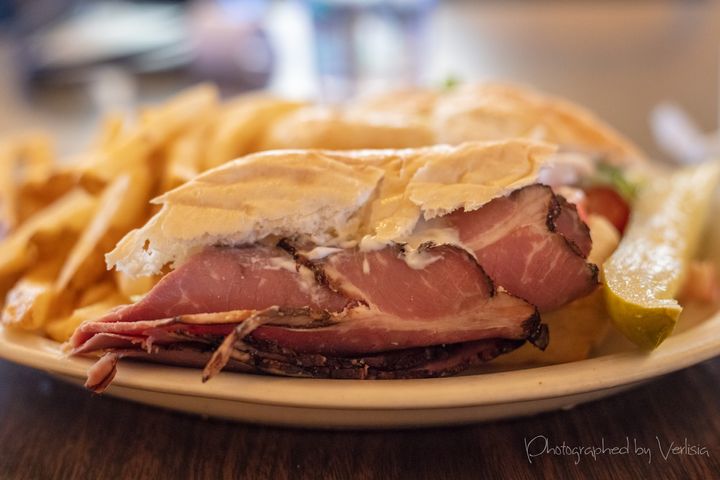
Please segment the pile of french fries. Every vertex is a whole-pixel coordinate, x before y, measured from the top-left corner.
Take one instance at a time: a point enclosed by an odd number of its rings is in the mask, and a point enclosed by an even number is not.
[[[136,279],[106,269],[104,256],[124,234],[146,222],[154,212],[150,199],[183,183],[203,171],[255,150],[263,132],[275,118],[303,105],[263,95],[246,95],[222,103],[215,87],[202,85],[182,93],[163,104],[141,110],[134,120],[114,114],[105,119],[95,141],[85,152],[68,159],[56,158],[50,136],[35,133],[0,139],[0,304],[4,326],[34,331],[61,342],[67,340],[77,326],[85,320],[97,318],[115,306],[131,302],[148,291],[158,279],[149,277]]]

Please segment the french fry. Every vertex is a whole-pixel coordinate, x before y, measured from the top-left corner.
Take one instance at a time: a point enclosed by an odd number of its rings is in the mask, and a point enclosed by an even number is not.
[[[142,224],[147,218],[147,208],[152,195],[152,185],[155,180],[152,175],[150,169],[146,166],[142,166],[131,170],[128,170],[126,174],[129,178],[129,182],[126,189],[117,199],[118,205],[112,219],[111,226],[120,231],[120,237],[132,228]]]
[[[122,294],[131,299],[144,295],[152,289],[156,283],[160,280],[161,276],[132,277],[120,271],[115,271],[115,281],[120,292]]]
[[[135,125],[128,125],[120,114],[106,117],[100,134],[90,150],[64,162],[54,162],[52,143],[48,137],[38,133],[25,134],[0,143],[0,229],[13,230],[4,238],[0,235],[0,303],[3,323],[21,328],[38,329],[47,326],[47,334],[59,340],[65,340],[79,322],[100,315],[113,306],[146,293],[157,282],[158,277],[130,279],[120,274],[106,274],[104,255],[123,234],[146,220],[151,212],[150,198],[192,178],[203,169],[205,152],[220,110],[217,89],[208,85],[202,85],[180,94],[164,104],[145,110]]]
[[[78,308],[87,306],[92,304],[97,303],[110,296],[117,293],[117,289],[114,280],[110,279],[107,281],[95,284],[87,288],[78,299],[77,304]]]
[[[98,205],[93,217],[73,248],[62,269],[55,284],[57,290],[64,290],[76,276],[74,288],[81,288],[95,280],[98,274],[104,272],[104,263],[102,253],[97,251],[102,242],[104,237],[112,234],[113,226],[120,235],[114,235],[112,244],[130,227],[142,220],[142,213],[150,196],[149,173],[146,168],[138,167],[131,173],[121,175],[108,186],[100,197]]]
[[[125,125],[124,118],[122,114],[116,112],[108,114],[102,121],[102,124],[100,128],[100,133],[95,143],[97,149],[102,150],[110,147],[114,143],[120,139]]]
[[[34,215],[19,227],[9,236],[0,242],[0,279],[17,274],[30,265],[37,256],[37,250],[33,242],[37,236],[50,236],[58,240],[68,232],[77,232],[83,229],[93,214],[97,203],[96,199],[81,189],[75,189],[64,196],[46,208]]]
[[[22,184],[46,185],[52,174],[54,160],[53,149],[53,141],[48,135],[36,132],[24,136],[19,139],[18,152],[20,162],[22,169]]]
[[[245,95],[229,103],[221,112],[212,137],[209,143],[203,169],[213,168],[235,158],[255,150],[262,135],[271,123],[281,116],[303,106],[303,103],[283,100],[263,95]]]
[[[545,351],[540,350],[529,344],[524,345],[518,349],[493,360],[492,364],[498,366],[509,366],[535,364],[549,364],[562,363],[581,360],[588,357],[593,347],[605,338],[610,328],[610,321],[605,306],[602,289],[597,289],[594,293],[579,299],[557,310],[542,314],[542,321],[548,325],[551,339]]]
[[[164,105],[146,109],[142,115],[138,126],[126,133],[119,133],[95,154],[87,156],[74,166],[83,180],[83,184],[92,189],[97,188],[98,183],[105,184],[109,183],[116,177],[129,169],[141,166],[152,166],[153,153],[165,145],[190,126],[197,126],[213,116],[218,106],[218,94],[216,89],[209,85],[200,85],[179,94]]]
[[[114,292],[99,301],[76,309],[69,315],[63,318],[52,321],[45,326],[45,331],[49,337],[58,342],[65,342],[71,337],[75,329],[85,321],[94,320],[105,314],[113,308],[123,304],[128,303],[128,299],[117,292]]]
[[[7,276],[5,277],[0,277],[0,312],[4,307],[4,305],[7,294],[13,287],[17,280],[17,276]]]
[[[216,114],[219,104],[217,88],[209,84],[201,84],[179,94],[161,106],[146,109],[141,115],[140,128],[153,145],[157,146],[166,143],[181,132],[191,126],[195,126]]]
[[[155,145],[144,131],[136,130],[131,133],[122,137],[103,150],[94,155],[89,155],[75,165],[84,185],[89,189],[94,190],[113,181],[116,177],[129,169],[145,166]]]
[[[34,330],[43,326],[58,309],[57,300],[63,295],[58,295],[53,287],[53,282],[58,270],[58,262],[45,262],[32,269],[17,282],[7,295],[1,318],[3,324],[18,327],[29,330]]]
[[[51,173],[46,182],[37,183],[23,182],[18,191],[18,202],[17,206],[18,224],[22,224],[26,222],[33,216],[72,190],[77,186],[77,175],[67,172],[59,172],[56,170]]]
[[[170,147],[161,184],[161,191],[168,191],[193,178],[200,172],[201,161],[204,153],[207,135],[206,129],[199,128],[175,140]]]
[[[15,228],[17,223],[17,178],[16,171],[18,166],[16,154],[14,146],[10,141],[0,141],[0,238],[2,238]]]

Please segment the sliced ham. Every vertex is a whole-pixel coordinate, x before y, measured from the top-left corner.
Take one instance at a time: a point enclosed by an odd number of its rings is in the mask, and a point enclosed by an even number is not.
[[[491,281],[473,258],[465,251],[456,247],[444,245],[425,248],[422,254],[429,256],[429,263],[422,269],[411,268],[402,257],[402,251],[396,247],[390,247],[374,252],[364,253],[357,250],[347,250],[327,258],[321,265],[325,276],[331,284],[349,296],[362,298],[364,304],[332,316],[332,323],[328,326],[309,329],[263,326],[252,333],[253,337],[272,342],[299,352],[319,352],[331,354],[355,354],[469,341],[488,338],[526,339],[539,323],[534,306],[504,292],[496,292]]]
[[[539,321],[535,308],[526,302],[505,292],[496,292],[490,280],[469,254],[459,248],[448,246],[428,247],[425,253],[437,259],[421,270],[410,268],[402,258],[402,251],[394,247],[368,253],[349,250],[329,258],[323,265],[325,273],[333,284],[350,295],[363,294],[363,303],[335,312],[308,307],[303,309],[272,308],[264,310],[242,310],[209,314],[188,314],[157,320],[115,321],[88,322],[77,329],[70,342],[77,354],[100,347],[95,338],[99,333],[149,338],[150,343],[170,343],[186,335],[224,335],[229,333],[227,325],[244,325],[262,318],[248,333],[254,338],[301,353],[321,353],[334,355],[367,353],[495,338],[522,340],[536,335]],[[373,274],[364,274],[367,267]]]
[[[457,229],[462,244],[474,254],[456,246],[425,244],[412,253],[414,261],[408,263],[403,246],[393,245],[368,253],[355,248],[340,250],[318,260],[310,260],[285,239],[276,246],[208,247],[162,279],[151,292],[136,304],[119,308],[99,320],[80,325],[69,342],[75,354],[102,351],[181,364],[207,363],[204,377],[210,377],[225,367],[286,375],[361,378],[401,378],[452,374],[513,348],[527,340],[544,349],[549,335],[537,312],[554,309],[592,291],[597,286],[597,268],[585,261],[591,245],[588,231],[574,207],[543,185],[533,185],[492,201],[476,211],[451,213],[443,221]],[[112,360],[106,359],[93,375],[97,388],[105,388]]]
[[[348,299],[316,283],[311,272],[297,266],[292,257],[282,250],[274,247],[256,245],[249,247],[236,248],[224,247],[211,247],[197,254],[179,268],[166,275],[143,299],[131,306],[118,309],[101,320],[106,322],[149,320],[189,314],[209,313],[239,310],[261,310],[275,305],[291,308],[309,307],[341,312],[348,304]]]
[[[95,363],[88,371],[85,387],[97,393],[102,393],[110,385],[116,374],[117,370],[117,364],[119,360],[119,354],[112,352],[110,352],[103,355],[100,360]]]
[[[559,212],[557,216],[553,215],[552,226],[555,232],[560,234],[569,241],[572,247],[584,258],[589,256],[592,246],[592,242],[589,229],[586,223],[581,220],[575,205],[570,203],[561,195],[554,196],[558,202]]]
[[[204,345],[211,349],[219,347],[206,368],[208,378],[230,363],[249,344],[258,344],[284,353],[281,359],[255,353],[252,358],[263,358],[263,371],[276,370],[308,377],[314,371],[316,376],[359,378],[396,378],[447,375],[472,366],[529,339],[543,348],[547,342],[547,330],[541,324],[535,307],[505,292],[496,292],[492,282],[469,253],[456,247],[444,245],[425,248],[422,254],[430,256],[430,262],[422,269],[410,268],[403,258],[403,251],[396,246],[365,254],[354,248],[329,257],[315,268],[339,293],[330,292],[342,298],[353,298],[362,293],[362,302],[346,301],[347,307],[340,311],[314,308],[278,308],[181,315],[153,320],[117,321],[124,318],[122,310],[112,313],[114,319],[87,323],[78,328],[70,342],[75,354],[109,350],[144,357],[174,346]],[[359,363],[363,368],[336,367],[341,360],[323,360],[323,364],[304,367],[285,362],[283,358],[367,359],[385,358],[392,352],[415,351],[436,346],[443,355],[415,356],[423,361],[401,369],[368,368],[366,359]],[[207,258],[224,258],[205,251],[206,259],[202,264],[208,265]],[[182,266],[177,272],[177,278],[185,278]],[[194,306],[198,303],[190,301],[183,304]],[[443,345],[456,345],[447,351]],[[189,264],[194,270],[197,260]],[[325,293],[325,298],[336,298]]]
[[[449,215],[448,220],[458,231],[461,242],[475,253],[478,262],[497,285],[537,306],[541,312],[556,309],[575,299],[591,293],[598,285],[598,267],[585,261],[591,245],[587,228],[579,218],[575,209],[545,185],[533,185],[514,191],[508,196],[495,199],[479,209],[471,212],[458,211]]]

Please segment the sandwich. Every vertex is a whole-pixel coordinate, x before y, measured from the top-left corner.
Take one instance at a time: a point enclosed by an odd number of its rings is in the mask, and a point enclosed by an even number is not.
[[[65,167],[50,167],[45,143],[32,138],[12,147],[12,164],[23,165],[24,191],[3,190],[2,223],[11,231],[0,247],[0,288],[3,326],[33,331],[64,343],[70,353],[100,358],[88,372],[87,386],[100,393],[112,382],[121,358],[200,368],[206,381],[224,370],[302,377],[373,379],[439,377],[470,371],[569,362],[588,358],[612,326],[642,349],[655,349],[672,331],[686,301],[714,302],[720,297],[715,268],[696,255],[720,170],[719,163],[655,176],[640,149],[582,107],[526,88],[499,84],[478,84],[439,90],[417,88],[384,94],[333,107],[306,104],[253,94],[220,104],[214,89],[202,85],[143,115],[138,125],[124,127],[111,117],[97,148]]]
[[[119,358],[126,357],[201,368],[206,381],[223,369],[302,377],[377,379],[433,377],[456,374],[527,344],[543,351],[552,337],[542,317],[594,292],[599,284],[597,265],[588,261],[594,242],[575,205],[540,180],[552,168],[558,147],[544,142],[515,139],[395,150],[330,151],[308,149],[258,152],[216,168],[153,200],[161,208],[148,223],[126,235],[106,257],[108,266],[133,276],[161,275],[161,280],[138,302],[114,310],[96,321],[81,324],[68,343],[73,354],[105,354],[89,372],[87,387],[101,392],[114,377]]]
[[[102,356],[88,374],[87,387],[100,392],[111,383],[121,357],[201,368],[204,381],[224,370],[302,377],[369,379],[421,378],[453,375],[488,363],[502,367],[585,359],[609,329],[597,268],[617,247],[629,215],[633,188],[626,171],[646,162],[641,150],[583,108],[526,88],[501,84],[479,84],[446,90],[414,89],[360,99],[339,107],[293,105],[273,112],[273,120],[256,132],[251,154],[212,169],[153,200],[157,213],[143,226],[127,234],[105,258],[122,278],[139,278],[151,286],[127,304],[79,326],[66,345],[72,354]]]

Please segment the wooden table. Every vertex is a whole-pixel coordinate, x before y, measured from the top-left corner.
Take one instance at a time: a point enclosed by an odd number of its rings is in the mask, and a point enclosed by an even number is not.
[[[338,432],[272,428],[203,419],[105,397],[98,397],[36,371],[0,360],[0,479],[57,479],[260,478],[329,478],[428,479],[453,478],[654,478],[703,479],[720,478],[720,357],[609,399],[565,411],[530,418],[460,427],[408,431]],[[531,454],[539,454],[546,437],[550,447],[603,447],[622,447],[629,441],[630,453],[590,455],[565,455],[541,454],[528,461],[525,442],[531,442]],[[701,454],[670,454],[667,460],[662,457],[671,442],[684,447],[685,440]],[[651,450],[652,457],[634,454],[634,442]]]

